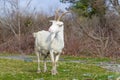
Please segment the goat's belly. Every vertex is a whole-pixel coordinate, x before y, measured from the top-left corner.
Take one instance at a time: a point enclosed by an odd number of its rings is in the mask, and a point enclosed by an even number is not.
[[[41,49],[48,50],[49,46],[49,43],[41,41],[38,43],[38,45],[40,48]]]
[[[41,54],[46,55],[47,55],[49,51],[47,50],[41,49]]]

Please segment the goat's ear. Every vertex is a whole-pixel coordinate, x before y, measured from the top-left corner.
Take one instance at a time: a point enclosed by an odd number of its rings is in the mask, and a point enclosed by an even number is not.
[[[49,20],[49,22],[53,22],[52,23],[56,21],[54,20]]]

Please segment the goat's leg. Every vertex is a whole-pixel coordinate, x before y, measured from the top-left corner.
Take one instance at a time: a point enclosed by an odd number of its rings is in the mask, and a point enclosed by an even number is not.
[[[60,55],[59,53],[57,56],[56,54],[55,61],[55,73],[59,73],[57,71],[57,63],[59,59]]]
[[[52,63],[52,71],[51,69],[52,75],[56,75],[55,66],[55,62],[53,50],[51,50],[50,53],[50,55]]]
[[[44,72],[48,71],[47,70],[46,61],[46,57],[44,57]]]
[[[37,73],[40,73],[41,72],[40,67],[40,54],[37,50],[36,52],[38,65],[38,68]]]
[[[48,71],[47,70],[46,59],[48,57],[49,53],[49,51],[44,57],[44,72]]]

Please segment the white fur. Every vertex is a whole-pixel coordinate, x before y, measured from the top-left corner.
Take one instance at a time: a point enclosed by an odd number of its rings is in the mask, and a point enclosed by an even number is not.
[[[38,58],[38,72],[42,71],[40,69],[40,56],[43,55],[44,59],[44,71],[45,73],[47,69],[46,64],[46,60],[45,60],[49,53],[51,58],[52,64],[52,73],[53,75],[57,74],[56,64],[59,59],[60,53],[61,55],[62,50],[64,47],[64,27],[63,22],[59,21],[49,21],[53,23],[52,24],[49,29],[49,31],[44,31],[44,30],[33,33],[33,35],[35,39],[35,52]]]

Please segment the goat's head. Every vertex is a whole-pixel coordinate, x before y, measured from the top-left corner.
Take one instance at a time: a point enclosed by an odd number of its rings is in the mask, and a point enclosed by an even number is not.
[[[62,21],[49,21],[53,23],[52,24],[49,29],[50,32],[55,33],[62,31],[63,31],[64,27],[64,25]]]
[[[55,20],[51,20],[49,21],[53,23],[52,24],[49,29],[50,32],[55,33],[62,31],[63,31],[64,27],[64,23],[61,21],[59,20],[67,13],[69,12],[66,12],[64,13],[60,16],[58,16],[58,11],[60,10],[56,10]]]

